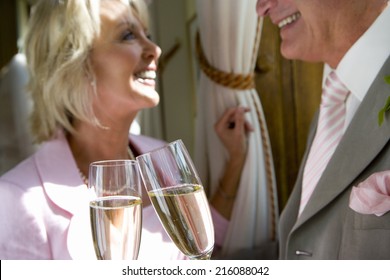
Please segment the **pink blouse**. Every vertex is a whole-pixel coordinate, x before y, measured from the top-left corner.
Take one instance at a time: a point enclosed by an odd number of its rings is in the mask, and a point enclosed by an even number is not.
[[[36,153],[2,176],[0,182],[0,259],[96,259],[93,246],[89,218],[89,204],[88,191],[80,176],[74,158],[64,135],[60,130],[56,138],[43,144]],[[175,246],[165,232],[151,205],[143,208],[143,226],[139,256],[139,260],[155,260],[184,259],[185,257]],[[144,153],[164,144],[164,142],[145,136],[130,136],[130,144],[140,153]],[[216,243],[217,247],[222,245],[229,222],[221,216],[218,212],[211,208],[212,216],[214,222]]]

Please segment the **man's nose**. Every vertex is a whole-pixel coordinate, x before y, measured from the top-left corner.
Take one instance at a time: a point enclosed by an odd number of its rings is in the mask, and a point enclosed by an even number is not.
[[[258,0],[256,6],[256,10],[258,15],[262,17],[267,16],[269,13],[270,9],[276,5],[277,0]]]

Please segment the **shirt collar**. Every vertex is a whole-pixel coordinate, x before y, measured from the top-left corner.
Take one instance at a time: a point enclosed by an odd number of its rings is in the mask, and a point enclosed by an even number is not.
[[[340,79],[352,93],[361,101],[362,101],[381,68],[390,54],[390,33],[388,29],[390,25],[390,6],[389,4],[371,26],[358,40],[350,49],[342,59],[337,67],[336,72]]]

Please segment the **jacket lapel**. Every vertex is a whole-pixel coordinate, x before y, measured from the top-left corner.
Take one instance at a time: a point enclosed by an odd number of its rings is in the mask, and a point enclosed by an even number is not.
[[[36,164],[46,193],[50,200],[58,207],[65,210],[72,215],[77,213],[80,204],[83,200],[80,196],[80,191],[86,188],[81,179],[75,162],[65,137],[62,132],[59,131],[56,138],[43,144],[40,150],[36,155]]]
[[[62,131],[59,131],[56,138],[45,143],[37,153],[35,158],[37,167],[42,180],[44,189],[49,199],[56,207],[64,210],[69,213],[70,217],[69,226],[64,234],[66,234],[66,241],[69,254],[72,259],[97,259],[94,253],[89,216],[89,191],[82,181],[76,164],[66,139]]]
[[[136,156],[146,153],[161,147],[165,146],[167,143],[164,141],[154,138],[142,135],[129,134],[129,144],[131,147]]]
[[[383,107],[387,99],[390,95],[390,85],[385,82],[384,77],[390,74],[390,59],[388,59],[385,65],[380,71],[353,119],[323,174],[307,205],[299,218],[295,227],[297,227],[309,219],[333,200],[349,186],[350,186],[363,170],[372,162],[389,140],[390,136],[390,117],[389,112],[381,127],[378,123],[377,114]]]

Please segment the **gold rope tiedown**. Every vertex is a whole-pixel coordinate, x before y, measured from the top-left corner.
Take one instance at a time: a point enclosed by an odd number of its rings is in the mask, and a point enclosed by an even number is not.
[[[212,66],[208,61],[204,54],[201,44],[199,32],[196,35],[196,52],[200,68],[210,79],[216,83],[229,88],[241,90],[255,89],[254,74],[253,72],[247,75],[224,72]],[[269,139],[267,136],[266,122],[255,100],[252,100],[256,108],[256,115],[257,115],[260,127],[265,160],[268,191],[269,207],[271,219],[270,236],[271,240],[276,240],[276,215],[274,191],[273,187],[275,184],[273,173],[273,163]],[[252,69],[254,69],[257,57],[258,48],[260,41],[262,22],[260,18],[258,19],[255,42],[252,57]]]
[[[233,89],[244,90],[251,89],[255,88],[254,77],[254,72],[247,75],[225,72],[214,67],[210,64],[204,54],[201,44],[199,32],[196,35],[196,52],[199,63],[201,69],[210,79],[216,83],[229,88]]]

